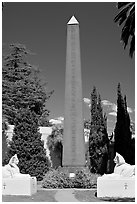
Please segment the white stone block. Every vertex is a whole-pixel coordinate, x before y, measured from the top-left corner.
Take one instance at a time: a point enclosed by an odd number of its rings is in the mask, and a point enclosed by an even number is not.
[[[31,195],[36,193],[37,191],[37,181],[36,177],[32,177],[28,178],[3,178],[2,181],[2,194],[5,195],[26,195],[31,196]]]
[[[103,198],[107,197],[116,198],[126,198],[124,197],[130,198],[134,198],[135,196],[135,177],[123,177],[119,176],[118,178],[112,178],[108,176],[108,179],[107,176],[101,176],[103,177],[98,177],[97,182],[97,197]]]

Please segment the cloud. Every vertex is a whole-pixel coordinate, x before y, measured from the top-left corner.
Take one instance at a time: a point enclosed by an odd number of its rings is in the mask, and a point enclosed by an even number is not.
[[[109,102],[111,101],[104,99],[106,100],[103,100],[101,101],[103,106],[107,108],[108,115],[117,116],[117,105],[115,103]],[[87,107],[91,107],[91,100],[88,98],[83,98],[84,102],[89,106]],[[133,112],[132,108],[128,107],[127,106],[127,110],[130,114],[131,113]]]
[[[64,121],[64,117],[60,116],[61,117],[56,118],[57,120]]]
[[[86,104],[87,104],[90,109],[91,105],[91,100],[88,98],[83,98],[83,100],[85,103]]]
[[[111,107],[114,112],[117,112],[117,105],[113,103]]]
[[[117,112],[111,112],[107,114],[114,116],[117,116]]]
[[[89,105],[91,103],[90,99],[87,98],[83,98],[84,102]]]
[[[62,124],[64,120],[64,118],[60,116],[60,117],[54,119],[50,119],[49,122],[52,124]]]
[[[117,111],[117,105],[116,104],[111,102],[107,100],[103,100],[101,101],[103,106],[107,106],[108,107],[112,110]]]
[[[54,119],[50,119],[49,122],[52,124],[60,124],[63,123],[59,120]]]
[[[107,107],[108,114],[111,115],[116,116],[117,114],[117,105],[116,104],[111,102],[107,100],[102,100],[102,105]]]
[[[131,113],[133,112],[132,108],[128,107],[127,106],[127,110],[130,114]]]
[[[114,104],[107,100],[103,100],[101,101],[104,106],[110,106]]]

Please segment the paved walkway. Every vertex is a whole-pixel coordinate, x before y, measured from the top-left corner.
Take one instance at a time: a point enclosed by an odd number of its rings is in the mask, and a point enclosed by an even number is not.
[[[80,202],[75,198],[74,193],[74,189],[48,189],[49,190],[57,191],[54,197],[57,202]],[[42,188],[41,185],[38,185],[37,188],[37,190],[46,190],[44,191],[48,190],[45,188]]]
[[[74,194],[74,190],[72,189],[69,190],[69,191],[66,189],[67,190],[63,189],[62,190],[58,190],[56,194],[55,193],[55,198],[57,201],[58,202],[80,202],[75,198]]]

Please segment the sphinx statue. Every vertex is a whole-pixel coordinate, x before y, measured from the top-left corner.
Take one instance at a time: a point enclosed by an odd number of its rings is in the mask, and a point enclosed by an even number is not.
[[[113,173],[109,174],[104,174],[103,176],[99,176],[97,179],[97,197],[100,198],[110,198],[108,197],[115,198],[135,198],[135,165],[131,165],[125,162],[125,159],[118,153],[116,153],[116,155],[114,159],[115,165]]]
[[[28,174],[24,174],[20,173],[19,167],[16,165],[20,162],[19,161],[16,153],[14,156],[12,156],[8,164],[2,167],[2,177],[5,178],[17,178],[21,177],[24,178],[28,177],[27,178],[31,176]]]
[[[116,164],[114,168],[114,172],[110,174],[104,174],[103,176],[111,177],[115,177],[115,178],[123,176],[121,177],[134,177],[135,175],[135,165],[131,165],[125,162],[125,159],[120,154],[116,152],[116,155],[114,159],[115,164]]]
[[[114,159],[114,161],[116,164],[114,169],[114,173],[117,174],[121,175],[125,177],[130,177],[135,176],[135,165],[131,165],[125,162],[124,158],[119,154],[117,152],[116,155]]]

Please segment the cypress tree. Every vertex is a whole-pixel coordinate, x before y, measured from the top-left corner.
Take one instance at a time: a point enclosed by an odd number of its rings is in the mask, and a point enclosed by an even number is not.
[[[127,163],[135,163],[132,160],[132,151],[131,144],[132,136],[130,128],[130,119],[129,114],[127,110],[127,107],[126,96],[123,98],[121,91],[121,87],[119,82],[117,90],[117,119],[115,129],[114,131],[115,135],[115,152],[117,152],[122,155]]]
[[[97,116],[98,118],[97,111],[97,93],[96,88],[94,85],[93,90],[91,94],[91,117],[92,115],[91,120],[91,125],[97,126],[97,121],[98,123]]]
[[[48,170],[50,164],[48,159],[46,155],[46,151],[44,148],[44,143],[41,139],[41,135],[39,132],[38,125],[38,121],[36,113],[28,108],[26,109],[21,109],[17,111],[15,120],[14,121],[14,126],[15,124],[12,140],[9,144],[7,155],[4,163],[8,163],[9,159],[16,153],[19,159],[19,168],[21,173],[29,174],[32,176],[36,176],[38,180],[42,180],[43,177]]]
[[[90,168],[91,172],[95,173],[99,173],[101,174],[106,173],[107,169],[108,151],[108,138],[106,120],[106,115],[103,115],[103,110],[101,104],[101,96],[99,95],[97,95],[96,87],[93,87],[93,90],[91,94],[91,127],[89,139],[89,146],[90,164]]]

